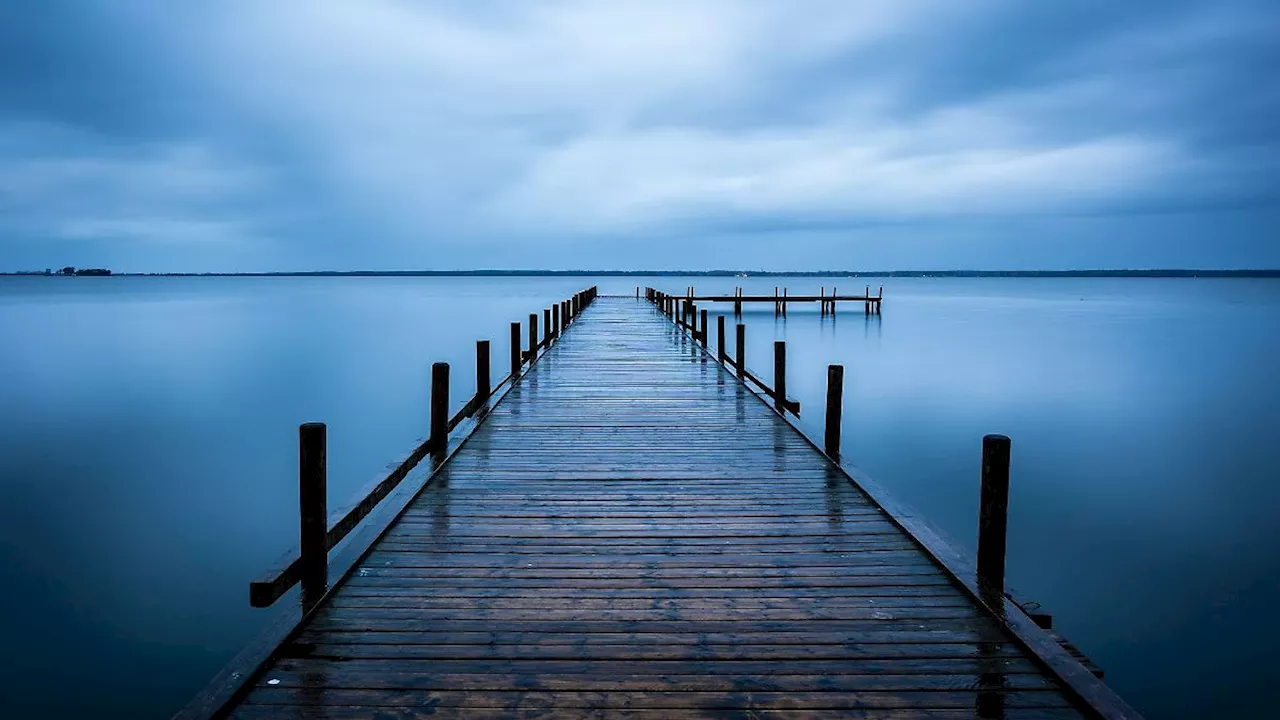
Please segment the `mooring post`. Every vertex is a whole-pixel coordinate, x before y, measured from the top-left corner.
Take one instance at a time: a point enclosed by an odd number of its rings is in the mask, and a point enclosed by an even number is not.
[[[983,438],[977,570],[980,589],[1001,596],[1004,590],[1005,564],[1011,442],[1006,435],[990,434]]]
[[[510,373],[513,383],[519,375],[522,366],[521,347],[521,324],[513,321],[510,325]]]
[[[543,313],[543,323],[544,327],[543,334],[543,346],[550,346],[552,335],[551,312],[551,308],[544,308]]]
[[[725,345],[726,336],[725,327],[725,317],[722,315],[717,315],[717,357],[723,363],[727,358],[727,353]]]
[[[490,340],[481,340],[476,342],[476,394],[478,401],[482,402],[490,396],[491,392],[490,363]]]
[[[449,411],[449,387],[450,367],[448,363],[438,362],[432,365],[430,408],[430,429],[429,442],[436,453],[443,453],[447,446]]]
[[[555,339],[559,337],[561,330],[561,321],[560,304],[556,303],[552,308],[552,326],[554,330],[552,334]]]
[[[531,313],[529,317],[529,350],[528,352],[530,363],[536,358],[538,346],[538,317],[536,313]]]
[[[311,422],[299,425],[299,496],[300,518],[300,559],[301,581],[304,605],[314,603],[323,595],[327,587],[327,437],[327,432],[325,423]]]
[[[820,316],[826,316],[826,311],[825,285],[820,288]]]
[[[736,327],[736,363],[740,376],[745,372],[745,325],[740,323]]]
[[[827,385],[827,398],[824,443],[824,449],[827,455],[832,458],[839,458],[840,452],[843,382],[843,365],[832,364],[828,366]]]
[[[786,341],[774,341],[774,375],[775,407],[781,413],[785,413],[786,403]]]
[[[785,317],[787,313],[787,288],[783,287],[782,312],[782,316]]]
[[[704,308],[700,312],[701,327],[700,338],[704,351],[708,346],[708,310]]]

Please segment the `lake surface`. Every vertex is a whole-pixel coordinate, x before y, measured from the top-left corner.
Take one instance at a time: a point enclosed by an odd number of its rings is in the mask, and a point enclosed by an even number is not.
[[[452,363],[455,407],[474,391],[474,340],[493,339],[494,378],[505,376],[508,324],[594,283],[605,293],[633,293],[636,285],[727,292],[736,284],[770,295],[775,284],[810,293],[823,284],[859,292],[865,280],[802,278],[39,278],[0,278],[0,571],[5,653],[0,660],[0,703],[7,717],[167,717],[193,695],[271,616],[247,606],[247,582],[296,541],[296,427],[311,419],[329,423],[330,505],[346,499],[426,434],[429,364]],[[889,279],[883,316],[866,318],[859,303],[823,320],[815,307],[792,308],[784,321],[766,304],[746,312],[748,364],[769,378],[774,339],[788,340],[788,387],[803,404],[802,425],[820,437],[827,363],[846,365],[845,455],[970,550],[975,544],[981,436],[996,431],[1013,437],[1009,583],[1054,615],[1056,626],[1107,671],[1109,684],[1150,718],[1267,716],[1274,708],[1269,682],[1278,675],[1280,549],[1280,281],[1183,279]]]

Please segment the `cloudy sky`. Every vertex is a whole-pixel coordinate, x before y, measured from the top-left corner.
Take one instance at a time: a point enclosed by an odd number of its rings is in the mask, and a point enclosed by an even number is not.
[[[1263,1],[789,0],[600,0],[595,2],[444,0],[43,0],[0,3],[0,270],[93,264],[134,271],[410,268],[708,268],[827,269],[1153,267],[1280,267],[1280,5]]]

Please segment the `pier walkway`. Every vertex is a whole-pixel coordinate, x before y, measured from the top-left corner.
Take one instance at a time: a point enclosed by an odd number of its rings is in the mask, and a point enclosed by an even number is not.
[[[216,715],[234,718],[606,717],[663,718],[991,717],[1048,719],[1124,715],[1091,707],[982,604],[836,464],[646,301],[601,297],[507,393],[349,574]]]

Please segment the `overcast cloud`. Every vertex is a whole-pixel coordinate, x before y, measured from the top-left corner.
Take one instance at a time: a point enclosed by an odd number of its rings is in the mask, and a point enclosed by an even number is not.
[[[841,269],[1087,267],[1278,267],[1280,191],[1280,9],[1272,2],[791,1],[436,2],[401,0],[190,0],[186,2],[80,0],[0,5],[0,270],[78,264],[133,270],[225,270],[512,267]]]

